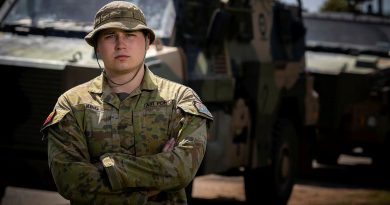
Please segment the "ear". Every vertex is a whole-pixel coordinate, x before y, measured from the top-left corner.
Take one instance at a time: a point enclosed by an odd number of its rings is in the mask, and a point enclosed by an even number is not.
[[[148,34],[146,37],[146,42],[145,40],[146,45],[145,46],[145,50],[148,50],[150,45],[150,38]]]
[[[99,47],[96,45],[94,49],[95,55],[95,56],[97,59],[101,59],[101,56],[99,51]]]

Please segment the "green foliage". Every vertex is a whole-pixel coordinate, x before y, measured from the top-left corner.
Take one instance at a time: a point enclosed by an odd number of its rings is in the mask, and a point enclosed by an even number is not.
[[[349,7],[348,2],[345,0],[326,0],[322,6],[321,5],[320,11],[323,12],[327,11],[342,12],[346,12],[350,10]]]

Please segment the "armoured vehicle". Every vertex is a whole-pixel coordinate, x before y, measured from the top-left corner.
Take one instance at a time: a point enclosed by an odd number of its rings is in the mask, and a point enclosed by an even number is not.
[[[199,174],[218,173],[239,173],[245,177],[246,200],[251,202],[266,201],[275,204],[285,204],[289,198],[297,172],[311,165],[308,139],[313,137],[317,114],[317,101],[312,78],[305,73],[305,29],[301,17],[300,0],[294,5],[287,5],[271,0],[232,0],[228,1],[206,0],[139,0],[134,2],[139,5],[146,15],[150,25],[156,32],[158,38],[147,53],[146,62],[152,71],[171,80],[188,85],[196,90],[215,118],[210,130],[207,151]],[[21,186],[55,190],[46,161],[46,145],[41,141],[40,126],[61,93],[73,86],[86,81],[100,73],[93,50],[82,39],[91,28],[94,12],[108,1],[89,0],[81,2],[74,0],[55,1],[51,0],[7,0],[0,11],[1,28],[0,41],[0,67],[5,77],[1,80],[4,94],[2,105],[8,118],[3,125],[0,161],[6,168],[1,169],[1,186]]]
[[[390,46],[389,42],[390,36],[390,22],[388,18],[377,15],[346,13],[329,13],[305,14],[304,18],[307,29],[307,69],[315,78],[314,86],[319,95],[319,103],[318,136],[315,143],[316,149],[315,157],[318,162],[326,164],[337,164],[338,157],[343,154],[371,157],[375,165],[389,167],[390,130],[389,126],[389,86],[390,58],[389,54]]]

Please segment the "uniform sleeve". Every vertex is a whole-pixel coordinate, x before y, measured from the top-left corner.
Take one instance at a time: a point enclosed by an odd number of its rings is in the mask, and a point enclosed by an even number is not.
[[[64,112],[58,109],[55,113],[54,120],[44,127],[44,131],[46,132],[48,141],[48,158],[49,166],[59,193],[65,198],[70,200],[74,203],[79,204],[123,204],[122,200],[139,201],[146,201],[146,192],[136,191],[130,190],[112,191],[106,176],[103,176],[90,160],[86,141],[83,134],[71,112]]]
[[[104,165],[104,160],[111,162],[105,168],[113,189],[118,190],[130,187],[145,187],[149,189],[154,189],[162,191],[175,191],[186,187],[194,177],[200,165],[205,153],[207,138],[207,118],[183,112],[178,108],[177,116],[174,121],[175,126],[172,129],[172,136],[177,140],[177,144],[173,150],[168,152],[164,152],[154,155],[138,157],[131,156],[119,153],[108,153],[102,156],[101,159]]]

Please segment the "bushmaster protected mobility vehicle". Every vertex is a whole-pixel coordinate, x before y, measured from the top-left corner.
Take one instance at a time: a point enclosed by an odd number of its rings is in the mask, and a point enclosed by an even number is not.
[[[377,13],[341,13],[327,12],[323,13],[304,14],[304,19],[307,30],[307,50],[306,54],[307,64],[307,69],[315,78],[314,86],[319,95],[319,105],[318,134],[314,144],[316,151],[314,155],[317,161],[324,164],[337,164],[338,159],[341,154],[370,157],[373,164],[382,168],[389,168],[390,157],[389,100],[389,78],[390,58],[389,54],[390,24],[388,17],[382,16]]]

